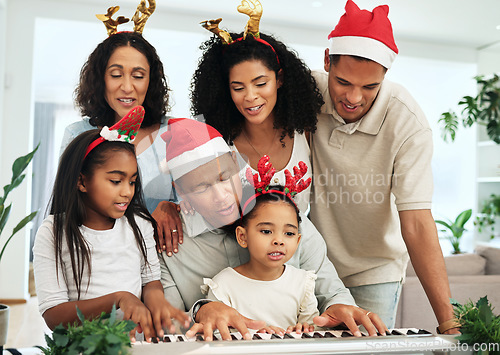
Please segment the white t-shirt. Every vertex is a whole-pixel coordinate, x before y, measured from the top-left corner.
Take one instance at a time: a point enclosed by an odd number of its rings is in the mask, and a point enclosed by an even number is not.
[[[85,266],[82,279],[80,300],[91,299],[118,291],[128,291],[140,298],[142,291],[142,286],[152,281],[160,280],[160,267],[155,245],[153,228],[150,222],[139,217],[134,218],[143,236],[146,247],[149,265],[145,263],[131,227],[126,218],[126,216],[116,220],[112,230],[93,230],[84,226],[80,226],[80,231],[89,245],[91,253],[91,272],[90,283],[87,289],[88,277],[88,270]],[[33,249],[34,257],[34,273],[40,313],[65,302],[78,300],[78,296],[72,270],[70,256],[66,242],[63,242],[62,259],[63,268],[59,267],[56,275],[55,252],[55,241],[53,229],[53,215],[45,219],[37,232]]]
[[[265,281],[251,279],[240,274],[230,267],[224,269],[212,279],[205,278],[202,287],[202,292],[207,293],[209,299],[218,300],[235,309],[244,316],[256,320],[264,320],[267,325],[278,326],[285,329],[299,322],[313,325],[313,318],[319,314],[317,307],[317,301],[314,293],[316,276],[313,271],[298,269],[287,264],[283,273],[277,280]]]

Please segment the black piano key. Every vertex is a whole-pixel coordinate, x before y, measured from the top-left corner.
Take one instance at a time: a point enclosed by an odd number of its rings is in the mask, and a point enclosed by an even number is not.
[[[158,344],[158,338],[157,337],[153,337],[151,338],[152,342],[152,343],[157,344]]]
[[[252,338],[254,340],[262,340],[262,338],[259,334],[255,333]]]
[[[271,339],[281,339],[279,340],[284,339],[282,338],[278,335],[274,333],[271,335]]]
[[[321,338],[325,337],[320,333],[318,332],[314,332],[312,337],[315,338]]]
[[[418,333],[410,329],[410,330],[407,331],[406,335],[414,335],[418,334]]]
[[[233,334],[231,334],[231,339],[234,340],[238,340],[238,338]]]
[[[196,341],[204,341],[204,339],[202,335],[197,335],[196,337]]]
[[[392,335],[405,335],[405,334],[399,331],[394,329],[394,330],[391,331]]]
[[[163,342],[171,342],[171,341],[170,337],[165,335],[163,339]]]
[[[423,329],[419,329],[418,332],[418,334],[424,334],[431,335],[432,333],[428,331]]]
[[[178,337],[177,335],[176,341],[179,342],[184,342],[184,341],[183,337],[179,335]]]
[[[336,338],[335,334],[331,332],[327,331],[326,331],[324,335],[325,338]]]
[[[310,334],[306,333],[302,333],[301,338],[304,338],[302,339],[307,338],[312,338],[312,336]]]
[[[284,338],[293,339],[295,339],[291,334],[287,333],[285,333]]]
[[[341,337],[353,337],[354,335],[348,332],[344,331],[343,331],[341,335]]]

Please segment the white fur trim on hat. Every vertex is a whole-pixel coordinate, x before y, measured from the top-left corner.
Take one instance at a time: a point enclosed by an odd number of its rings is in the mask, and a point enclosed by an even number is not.
[[[368,37],[348,36],[344,36],[342,37],[334,37],[330,38],[330,43],[329,54],[333,55],[337,54],[344,55],[352,55],[366,58],[375,61],[389,70],[397,54],[391,49],[380,41]]]
[[[229,147],[222,137],[216,137],[190,151],[186,151],[179,155],[171,159],[167,162],[167,166],[174,181],[191,171],[215,159],[215,158],[231,151]]]

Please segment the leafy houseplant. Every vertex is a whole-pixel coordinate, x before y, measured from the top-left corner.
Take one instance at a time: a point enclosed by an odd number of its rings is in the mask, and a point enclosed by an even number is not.
[[[38,147],[38,145],[33,151],[24,156],[17,158],[14,162],[12,168],[12,175],[11,182],[3,187],[3,195],[0,199],[0,239],[1,239],[4,228],[9,218],[11,210],[12,204],[5,207],[6,200],[10,192],[21,184],[25,177],[24,171],[31,161]],[[0,305],[0,353],[3,349],[3,346],[6,342],[8,329],[9,313],[10,308],[6,305]],[[14,228],[11,234],[4,244],[0,252],[0,263],[7,246],[15,234],[21,230],[24,226],[34,218],[37,212],[33,212],[21,220]]]
[[[77,312],[81,325],[78,324],[70,325],[67,328],[61,325],[55,327],[51,337],[45,334],[47,348],[39,347],[45,355],[72,355],[85,354],[100,355],[127,354],[131,345],[128,333],[137,326],[133,321],[129,320],[116,321],[116,308],[114,304],[111,313],[107,314],[104,311],[99,317],[92,320],[86,320],[81,311],[77,307]]]
[[[455,221],[447,220],[448,221],[439,220],[435,220],[436,223],[441,225],[446,228],[439,231],[446,232],[447,230],[452,234],[447,236],[454,248],[453,254],[457,254],[461,253],[460,246],[460,240],[463,235],[463,232],[467,230],[463,227],[471,217],[472,213],[471,208],[462,212],[456,217]]]
[[[476,221],[474,223],[478,228],[478,232],[482,232],[484,228],[489,228],[490,232],[490,238],[493,239],[495,235],[494,234],[494,229],[495,219],[500,217],[500,195],[491,194],[490,198],[485,201],[480,215],[476,217]]]
[[[495,73],[493,77],[486,79],[482,76],[476,76],[475,79],[479,87],[479,92],[475,97],[469,96],[464,96],[457,104],[463,108],[460,114],[460,119],[464,127],[470,127],[475,123],[485,125],[487,133],[490,139],[500,145],[500,77]],[[443,113],[438,121],[442,126],[442,137],[446,142],[449,138],[454,142],[459,123],[459,116],[455,111],[450,111]]]
[[[486,346],[478,347],[481,349],[491,348],[490,355],[496,354],[500,354],[500,350],[498,346],[500,343],[500,316],[493,313],[493,309],[486,296],[479,299],[475,304],[470,300],[462,305],[454,299],[450,300],[454,308],[454,313],[460,325],[460,335],[456,338],[462,342],[470,345],[479,344],[488,344],[492,346]],[[479,350],[479,354],[487,354],[489,353]]]
[[[17,158],[12,165],[12,176],[10,184],[4,186],[3,189],[4,193],[0,200],[0,237],[2,236],[3,230],[9,218],[11,210],[12,204],[5,207],[5,202],[10,192],[21,184],[25,177],[24,171],[31,161],[38,148],[38,145],[33,151],[24,156]],[[0,262],[7,246],[15,234],[21,230],[24,226],[34,218],[37,213],[36,210],[21,220],[14,228],[11,235],[8,238],[0,252]]]

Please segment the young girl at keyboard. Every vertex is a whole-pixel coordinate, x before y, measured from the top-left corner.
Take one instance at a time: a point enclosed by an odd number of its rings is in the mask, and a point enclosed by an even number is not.
[[[172,328],[171,317],[178,319],[184,325],[187,321],[187,315],[172,306],[164,297],[160,279],[160,268],[154,242],[155,226],[154,220],[144,206],[133,141],[144,116],[144,108],[137,106],[111,128],[104,127],[100,133],[96,130],[84,132],[75,138],[65,150],[61,157],[52,195],[49,216],[44,220],[37,233],[33,250],[35,279],[40,311],[48,326],[52,329],[59,324],[67,325],[78,321],[76,308],[80,309],[85,318],[94,318],[104,312],[110,312],[114,303],[123,313],[123,318],[132,320],[138,325],[131,333],[131,341],[135,340],[135,331],[143,332],[146,341],[157,335],[163,336],[163,326]]]
[[[202,288],[208,294],[208,298],[221,301],[234,308],[244,316],[253,319],[266,321],[267,326],[260,332],[277,333],[283,335],[285,331],[306,332],[314,330],[313,318],[318,315],[317,302],[314,291],[316,276],[313,271],[301,270],[285,264],[294,254],[300,241],[300,221],[299,210],[291,197],[309,186],[311,178],[305,182],[301,179],[308,167],[302,162],[294,170],[295,175],[285,172],[287,183],[285,187],[269,185],[275,170],[269,162],[269,157],[265,156],[258,162],[258,170],[261,180],[247,168],[247,179],[253,183],[257,192],[244,203],[241,220],[236,229],[236,237],[240,246],[248,249],[250,257],[248,262],[237,267],[224,269],[212,279],[205,279]]]

